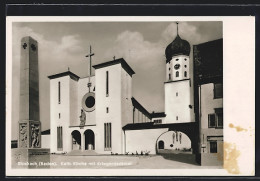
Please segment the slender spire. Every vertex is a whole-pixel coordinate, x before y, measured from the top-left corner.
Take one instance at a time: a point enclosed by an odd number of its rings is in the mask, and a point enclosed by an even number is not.
[[[178,34],[178,26],[179,22],[176,22],[177,26],[177,36]]]

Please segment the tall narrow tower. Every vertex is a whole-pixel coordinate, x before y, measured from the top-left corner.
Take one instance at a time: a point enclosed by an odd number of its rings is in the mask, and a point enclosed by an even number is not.
[[[177,25],[177,35],[175,39],[168,45],[165,51],[166,59],[166,71],[165,94],[165,110],[166,116],[165,123],[174,123],[193,122],[191,99],[191,84],[189,67],[190,61],[189,55],[190,53],[190,45],[188,41],[181,39],[178,33],[178,22]]]
[[[39,119],[40,115],[39,110],[39,85],[38,62],[38,45],[37,41],[32,38],[28,36],[21,39],[21,51],[20,74],[20,112],[19,119],[20,117],[19,124],[19,137],[18,144],[19,148],[41,148],[41,124]]]

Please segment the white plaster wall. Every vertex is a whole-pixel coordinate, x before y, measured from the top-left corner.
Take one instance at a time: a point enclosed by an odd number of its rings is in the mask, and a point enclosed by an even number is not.
[[[70,150],[69,144],[70,143],[65,140],[68,138],[69,133],[67,128],[69,127],[70,121],[70,77],[68,76],[58,78],[50,80],[50,118],[51,138],[51,142],[50,146],[51,152],[60,152],[58,151],[57,150],[57,128],[58,126],[62,126],[63,132],[63,151],[59,151],[61,152]],[[59,80],[61,83],[61,102],[59,105],[58,100],[58,84]],[[61,114],[61,118],[59,120],[59,113]]]
[[[41,135],[41,148],[50,148],[50,135]]]
[[[192,105],[190,96],[191,93],[190,80],[182,80],[184,81],[179,81],[175,82],[165,83],[165,115],[166,113],[165,123],[175,123],[190,122],[194,122],[194,114],[193,109],[189,109],[189,105]],[[178,96],[176,96],[176,92],[178,92]],[[176,116],[178,116],[178,120],[176,120]]]
[[[84,78],[79,79],[78,86],[78,97],[77,114],[78,117],[76,126],[80,124],[80,120],[79,116],[81,115],[81,109],[85,110],[83,109],[82,106],[82,98],[83,98],[85,94],[89,92],[88,86],[87,85],[89,81],[89,78],[88,77]],[[86,115],[86,125],[95,125],[96,123],[96,115],[95,110],[91,112],[87,112],[85,111]],[[94,89],[95,85],[95,76],[91,76],[90,80],[92,84],[90,91],[95,93]]]
[[[164,149],[169,149],[173,150],[180,149],[180,150],[185,149],[183,148],[190,149],[191,147],[191,142],[189,138],[185,133],[181,132],[178,132],[178,135],[179,135],[181,133],[181,142],[178,136],[178,142],[176,139],[176,132],[172,131],[168,131],[160,136],[157,142],[157,147],[160,140],[164,141]],[[173,134],[175,135],[174,140],[173,139]],[[173,147],[169,146],[172,144],[173,144]]]
[[[223,108],[223,99],[221,98],[218,99],[214,99],[214,84],[212,83],[207,84],[201,85],[201,128],[203,129],[208,128],[208,114],[215,113],[214,107],[215,108]]]
[[[156,142],[160,135],[168,130],[167,128],[162,128],[164,129],[153,129],[135,130],[126,130],[125,132],[126,148],[126,152],[129,152],[129,154],[138,152],[140,155],[141,151],[150,151],[150,154],[156,154]]]
[[[97,152],[102,153],[110,153],[110,151],[104,151],[104,123],[107,123],[111,122],[112,126],[112,152],[117,153],[123,153],[123,148],[122,144],[123,140],[122,136],[121,113],[122,113],[121,98],[122,97],[121,92],[122,87],[121,82],[122,77],[121,74],[122,69],[120,64],[113,65],[95,70],[96,82],[96,112],[97,132],[100,133],[97,137]],[[109,71],[109,97],[106,96],[106,71]],[[106,113],[106,107],[109,107],[109,113]]]
[[[74,124],[78,125],[80,124],[78,110],[77,108],[78,104],[78,82],[74,80],[70,79],[70,106],[69,104],[70,108],[70,125],[74,125]]]
[[[121,94],[121,98],[122,110],[121,114],[122,120],[122,127],[126,125],[127,124],[132,123],[133,117],[133,115],[132,110],[133,112],[132,103],[132,99],[131,101],[132,93],[132,78],[123,68],[121,71],[121,87],[122,85]]]

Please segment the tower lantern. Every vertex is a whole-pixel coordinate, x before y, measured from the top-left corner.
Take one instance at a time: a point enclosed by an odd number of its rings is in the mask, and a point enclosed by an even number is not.
[[[177,35],[175,39],[168,45],[165,51],[166,59],[166,81],[171,81],[184,79],[188,79],[189,77],[189,61],[190,49],[190,45],[188,41],[181,39],[178,32],[178,23],[176,23],[177,25]]]

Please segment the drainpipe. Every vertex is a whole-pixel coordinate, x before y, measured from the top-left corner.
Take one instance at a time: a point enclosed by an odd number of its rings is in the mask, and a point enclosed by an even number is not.
[[[125,130],[123,130],[124,134],[124,151],[126,154],[126,137]]]

